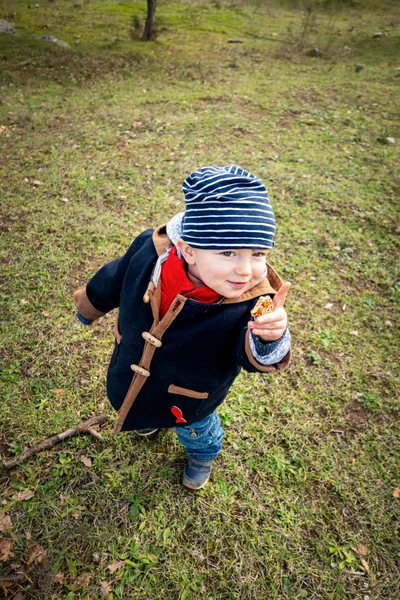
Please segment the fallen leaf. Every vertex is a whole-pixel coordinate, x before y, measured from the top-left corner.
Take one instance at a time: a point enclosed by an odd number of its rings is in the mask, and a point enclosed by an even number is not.
[[[53,389],[50,389],[50,392],[56,394],[60,394],[64,393],[65,390],[61,388],[57,388]]]
[[[370,569],[368,564],[366,560],[365,559],[361,557],[360,560],[361,563],[364,568],[364,569],[368,574],[370,573]]]
[[[358,554],[363,557],[365,557],[369,554],[369,550],[368,549],[365,545],[361,544],[360,544],[356,547],[352,547],[353,550]]]
[[[34,186],[38,186],[43,185],[43,182],[39,180],[35,180],[32,182]]]
[[[56,584],[63,585],[65,576],[63,573],[57,573],[53,575],[52,581]]]
[[[80,575],[79,575],[72,584],[72,589],[75,590],[87,587],[90,583],[91,577],[90,573],[84,573]]]
[[[27,560],[27,564],[36,563],[41,564],[46,557],[47,553],[40,545],[33,541],[31,541],[27,546],[27,551],[29,555]]]
[[[18,493],[17,498],[18,501],[25,501],[31,499],[35,494],[35,493],[29,490],[25,490]]]
[[[394,498],[400,498],[400,487],[396,487],[395,489],[394,487],[392,494]]]
[[[25,299],[21,299],[20,302],[22,305],[27,305],[28,303],[29,302]]]
[[[111,584],[104,581],[100,581],[100,587],[101,595],[104,600],[107,600],[111,592]]]
[[[359,335],[358,330],[353,330],[349,332],[351,334],[349,335],[357,336]]]
[[[60,497],[60,505],[64,505],[66,500],[66,496],[65,496],[61,494]]]
[[[114,559],[111,564],[107,566],[107,569],[112,573],[114,573],[120,569],[124,566],[124,561],[120,561],[116,559]]]
[[[87,467],[91,467],[92,465],[92,460],[89,458],[85,456],[81,456],[80,459],[83,464]]]
[[[78,510],[73,513],[72,512],[72,517],[77,520],[81,518],[81,514]]]
[[[12,527],[12,522],[10,516],[5,514],[3,511],[0,511],[0,532],[5,532],[9,531]]]
[[[330,309],[334,306],[333,303],[329,302],[325,304],[324,307],[326,309]]]
[[[12,551],[13,545],[14,547],[14,543],[11,539],[1,538],[0,539],[0,560],[4,562],[8,560],[12,557],[15,555]]]

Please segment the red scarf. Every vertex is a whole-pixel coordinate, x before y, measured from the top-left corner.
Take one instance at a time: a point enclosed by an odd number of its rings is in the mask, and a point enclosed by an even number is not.
[[[162,319],[168,310],[175,297],[179,294],[206,304],[218,301],[223,297],[208,286],[197,287],[190,281],[186,273],[184,260],[178,257],[175,245],[170,252],[167,260],[163,263],[161,273],[161,294],[160,317]]]

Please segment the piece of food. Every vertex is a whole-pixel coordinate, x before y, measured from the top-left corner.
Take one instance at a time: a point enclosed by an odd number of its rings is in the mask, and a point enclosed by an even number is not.
[[[273,312],[275,309],[272,298],[269,296],[261,296],[254,307],[251,311],[251,316],[254,318],[260,317],[266,314]]]

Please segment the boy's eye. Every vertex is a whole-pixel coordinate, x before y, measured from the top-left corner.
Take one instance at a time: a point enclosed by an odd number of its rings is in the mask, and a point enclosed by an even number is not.
[[[234,252],[232,251],[223,251],[221,254],[224,256],[230,257],[234,255]]]
[[[258,257],[265,257],[266,255],[266,253],[262,251],[257,251],[259,252],[255,252],[254,251],[253,256]]]

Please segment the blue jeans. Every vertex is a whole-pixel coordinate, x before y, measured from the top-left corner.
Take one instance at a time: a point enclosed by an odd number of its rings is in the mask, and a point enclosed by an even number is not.
[[[213,460],[218,456],[222,449],[222,440],[224,433],[217,410],[204,419],[191,425],[177,428],[174,428],[179,440],[185,448],[187,454],[198,460]]]

